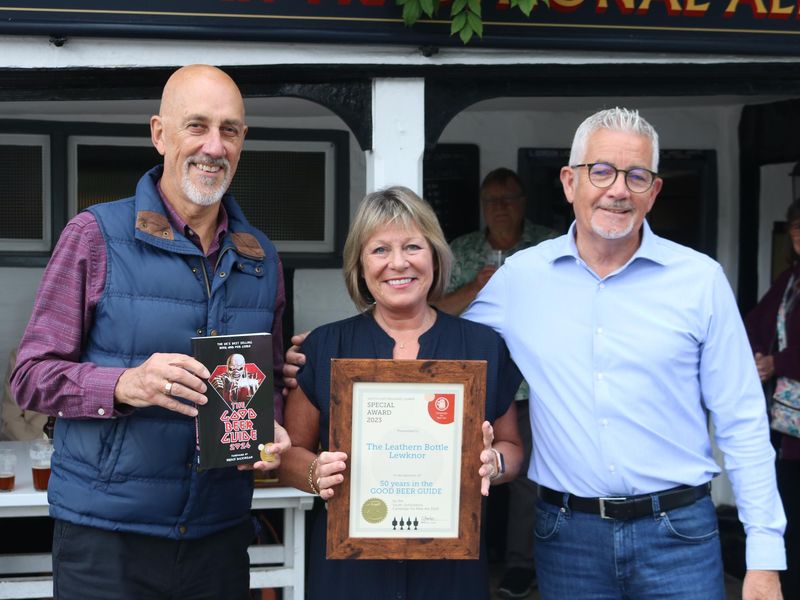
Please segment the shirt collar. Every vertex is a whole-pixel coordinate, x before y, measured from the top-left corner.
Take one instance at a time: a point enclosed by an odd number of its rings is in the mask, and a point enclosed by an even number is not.
[[[157,184],[157,189],[165,208],[167,217],[170,223],[175,230],[182,233],[196,245],[202,249],[200,245],[200,241],[197,235],[180,216],[163,192],[159,181]],[[227,231],[228,227],[228,215],[223,203],[220,202],[218,215],[216,235],[209,249],[208,255],[219,249],[223,237]]]
[[[646,219],[642,223],[642,238],[639,247],[625,266],[640,258],[664,265],[667,259],[664,254],[662,246],[662,238],[653,233]],[[548,260],[552,263],[562,258],[569,257],[580,260],[575,237],[576,222],[573,221],[566,235],[557,238],[549,248],[550,250]]]

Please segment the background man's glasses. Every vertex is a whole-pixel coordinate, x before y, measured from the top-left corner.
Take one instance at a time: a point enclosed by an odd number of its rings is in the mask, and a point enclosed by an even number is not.
[[[482,202],[488,205],[505,205],[507,206],[515,203],[521,200],[525,196],[521,195],[516,195],[512,196],[508,196],[486,197],[482,198]]]
[[[626,170],[620,169],[605,163],[589,163],[585,164],[571,165],[571,168],[575,168],[586,167],[588,171],[588,176],[591,183],[596,187],[603,189],[611,187],[615,182],[619,173],[624,173],[626,187],[633,193],[642,193],[648,191],[652,186],[658,173],[642,168],[634,168]]]

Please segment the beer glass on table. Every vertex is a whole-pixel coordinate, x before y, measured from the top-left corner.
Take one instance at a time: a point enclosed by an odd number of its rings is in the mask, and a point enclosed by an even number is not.
[[[17,458],[14,449],[0,449],[0,492],[9,492],[13,490],[15,486],[15,475]]]
[[[30,450],[30,456],[34,489],[38,491],[46,491],[47,489],[50,476],[50,463],[53,450],[52,441],[47,439],[33,441]]]

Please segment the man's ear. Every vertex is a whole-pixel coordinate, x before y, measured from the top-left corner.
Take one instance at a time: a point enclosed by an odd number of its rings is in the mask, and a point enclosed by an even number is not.
[[[560,172],[560,179],[565,196],[568,202],[572,204],[574,199],[576,182],[575,170],[568,166],[563,166]]]
[[[649,192],[650,193],[650,197],[648,202],[647,213],[653,208],[655,201],[663,185],[663,181],[660,177],[656,177],[654,181],[653,186]]]
[[[151,140],[154,146],[161,156],[165,156],[164,130],[163,121],[160,115],[153,115],[150,120]]]

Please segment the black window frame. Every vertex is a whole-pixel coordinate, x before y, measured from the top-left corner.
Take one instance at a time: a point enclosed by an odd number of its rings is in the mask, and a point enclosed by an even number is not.
[[[75,137],[90,137],[150,139],[150,130],[148,125],[95,122],[16,120],[0,120],[0,134],[19,135],[36,135],[49,137],[50,166],[50,249],[41,251],[21,250],[0,251],[0,267],[42,267],[46,265],[62,231],[69,219],[69,139]],[[333,189],[333,248],[330,252],[296,251],[280,253],[285,269],[306,268],[340,268],[342,264],[342,251],[349,224],[350,184],[349,133],[343,130],[325,129],[291,129],[250,127],[246,140],[281,142],[315,142],[328,143],[333,146],[333,170],[335,181]]]

